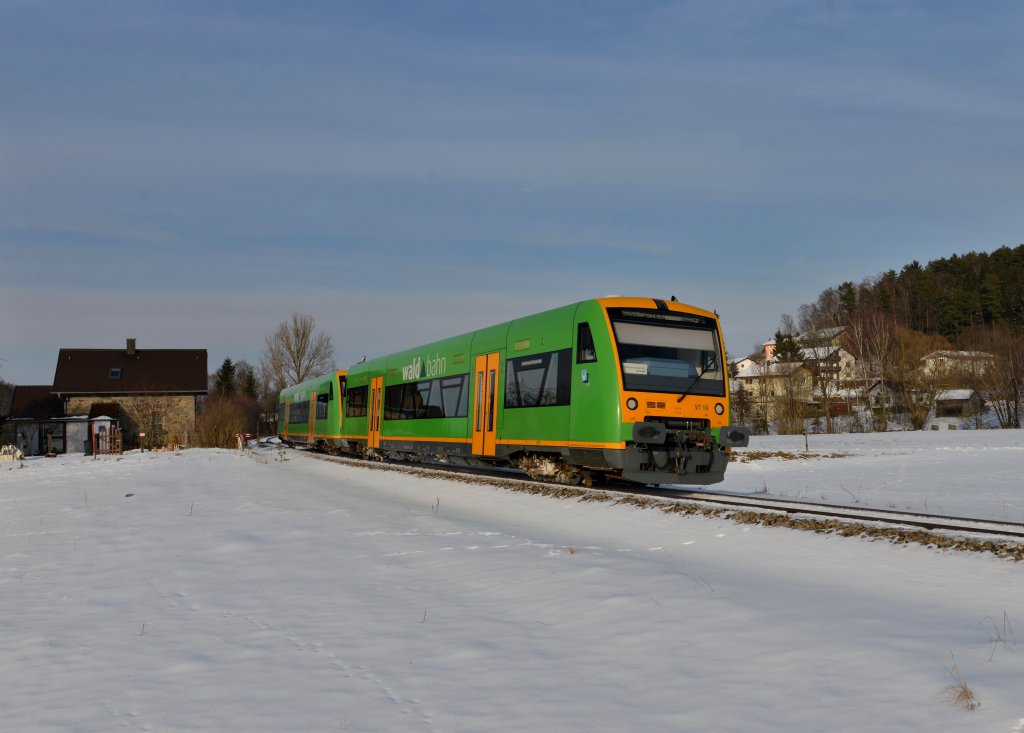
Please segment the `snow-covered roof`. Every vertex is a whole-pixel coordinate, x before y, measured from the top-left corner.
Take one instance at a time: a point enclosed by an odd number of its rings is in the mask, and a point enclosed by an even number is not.
[[[797,338],[797,342],[809,342],[826,340],[830,340],[845,332],[846,326],[838,326],[836,327],[822,329],[801,334]]]
[[[765,364],[753,363],[739,370],[736,376],[737,379],[752,378],[767,376],[771,377],[789,375],[798,369],[804,366],[802,362],[789,362],[783,363],[775,361],[770,361]]]
[[[839,347],[833,346],[817,346],[819,347],[803,348],[800,351],[801,357],[805,360],[811,360],[822,361],[830,358],[839,351]]]
[[[994,359],[994,355],[986,352],[974,351],[938,350],[928,354],[920,359],[923,361],[937,359],[964,360],[987,360]]]
[[[953,389],[940,392],[935,399],[943,401],[962,401],[969,400],[976,393],[972,390],[968,389]]]

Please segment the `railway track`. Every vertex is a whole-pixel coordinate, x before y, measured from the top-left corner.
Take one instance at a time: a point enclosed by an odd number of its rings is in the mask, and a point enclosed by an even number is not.
[[[607,482],[587,487],[540,482],[510,470],[366,460],[309,451],[308,455],[324,460],[362,467],[494,486],[524,492],[590,501],[609,501],[643,507],[654,507],[670,513],[700,514],[731,519],[739,522],[788,527],[819,532],[883,538],[900,543],[911,542],[951,549],[985,551],[1017,560],[1024,560],[1024,524],[1004,521],[934,515],[905,511],[813,503],[698,489],[677,488],[669,489],[630,486],[620,483]]]
[[[735,494],[723,492],[693,491],[683,490],[646,490],[653,496],[664,496],[668,491],[668,499],[679,493],[681,499],[710,503],[716,505],[763,511],[779,512],[791,515],[815,516],[838,520],[845,520],[863,523],[867,522],[888,525],[912,527],[925,530],[996,536],[1024,540],[1024,524],[1011,522],[963,517],[924,514],[916,512],[786,500]]]

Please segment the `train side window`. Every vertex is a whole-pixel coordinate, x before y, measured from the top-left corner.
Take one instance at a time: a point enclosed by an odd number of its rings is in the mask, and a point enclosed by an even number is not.
[[[454,377],[442,378],[440,382],[445,417],[467,417],[468,391],[465,386],[470,375],[462,375]]]
[[[577,363],[588,363],[597,361],[596,351],[591,330],[588,322],[583,322],[578,325],[577,352]]]
[[[318,391],[317,395],[316,414],[316,420],[322,420],[327,419],[329,410],[328,404],[333,390],[328,387],[328,385],[321,385],[320,389],[325,390],[321,392]]]
[[[353,388],[348,390],[346,408],[345,413],[346,417],[365,417],[367,413],[368,396],[369,388],[365,386]]]
[[[289,422],[293,424],[304,424],[309,422],[310,407],[309,402],[304,400],[290,404],[289,417]]]
[[[505,408],[511,408],[568,405],[570,401],[571,369],[571,349],[562,350],[508,360],[506,365]]]
[[[387,386],[384,391],[384,416],[385,420],[417,419],[425,416],[424,394],[429,395],[429,382],[422,383],[410,383]],[[425,390],[419,389],[420,385],[427,385]]]
[[[385,390],[384,398],[385,408],[384,417],[388,420],[453,418],[467,416],[467,392],[466,387],[469,375],[433,379],[388,386]]]

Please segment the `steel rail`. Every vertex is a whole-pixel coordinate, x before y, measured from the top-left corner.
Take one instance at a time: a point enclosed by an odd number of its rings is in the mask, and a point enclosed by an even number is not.
[[[858,522],[874,522],[889,525],[914,527],[931,531],[965,532],[1024,539],[1024,523],[966,517],[927,514],[918,512],[900,510],[876,509],[838,504],[830,504],[746,496],[732,493],[721,493],[702,490],[672,489],[648,489],[630,490],[631,494],[648,495],[670,500],[687,500],[752,510],[778,512],[794,515],[807,515],[833,519],[851,520]],[[618,488],[607,490],[623,491]]]

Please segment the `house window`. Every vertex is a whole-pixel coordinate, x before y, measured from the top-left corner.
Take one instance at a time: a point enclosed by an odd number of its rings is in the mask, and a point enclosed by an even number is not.
[[[109,369],[109,379],[120,379],[122,371],[120,367],[113,367]]]

